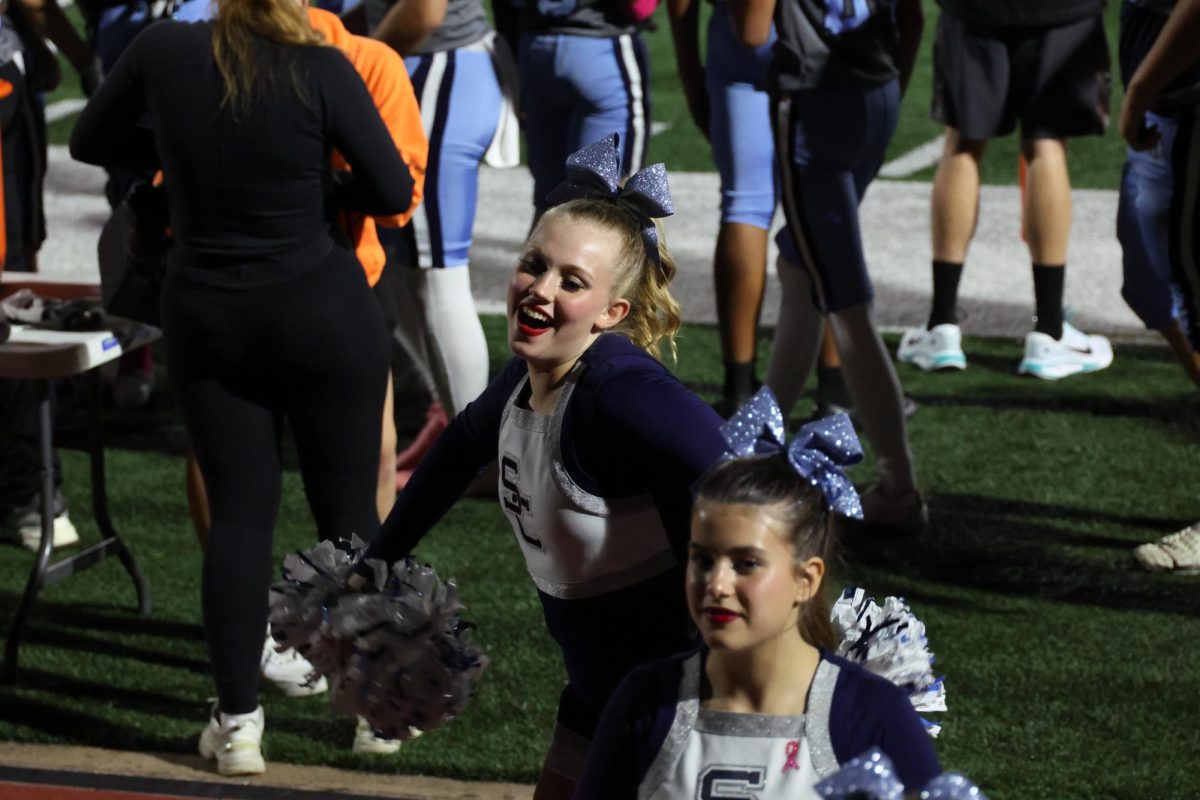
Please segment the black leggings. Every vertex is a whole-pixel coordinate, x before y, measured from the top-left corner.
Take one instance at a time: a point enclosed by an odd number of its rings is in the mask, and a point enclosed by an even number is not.
[[[234,290],[210,286],[169,268],[163,290],[163,321],[171,385],[207,488],[212,522],[202,573],[202,603],[207,642],[222,712],[247,714],[257,707],[259,665],[267,622],[268,589],[274,570],[271,540],[282,488],[277,426],[286,417],[295,437],[306,495],[321,538],[359,536],[369,541],[379,529],[375,499],[383,402],[389,363],[388,338],[379,307],[355,258],[345,249],[336,246],[322,263],[294,278],[267,286]]]

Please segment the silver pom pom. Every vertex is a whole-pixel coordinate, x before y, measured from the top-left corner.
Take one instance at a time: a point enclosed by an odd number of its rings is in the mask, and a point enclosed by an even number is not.
[[[350,543],[323,542],[309,551],[289,555],[284,561],[283,580],[272,587],[271,616],[272,633],[281,644],[294,646],[313,663],[315,671],[329,677],[333,707],[344,714],[361,716],[383,737],[404,739],[444,724],[465,709],[486,666],[486,658],[463,635],[471,626],[458,618],[463,607],[453,580],[443,584],[433,569],[406,559],[388,568],[381,560],[365,562],[371,574],[361,592],[345,587],[366,545],[357,539]]]

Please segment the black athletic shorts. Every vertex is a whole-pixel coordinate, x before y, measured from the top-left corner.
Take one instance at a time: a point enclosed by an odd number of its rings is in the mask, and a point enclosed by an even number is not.
[[[1013,133],[1019,120],[1022,139],[1059,138],[1102,134],[1107,126],[1111,77],[1109,52],[1101,15],[1059,26],[977,27],[946,13],[940,14],[934,46],[934,82],[931,112],[933,118],[959,131],[963,139],[977,141]]]

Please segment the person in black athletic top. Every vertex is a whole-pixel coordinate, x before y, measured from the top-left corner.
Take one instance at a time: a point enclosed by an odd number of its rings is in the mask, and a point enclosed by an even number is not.
[[[201,579],[205,629],[219,700],[199,746],[223,774],[251,774],[265,769],[260,747],[263,720],[257,689],[272,562],[271,538],[280,496],[279,421],[286,416],[295,435],[306,493],[321,537],[369,536],[379,529],[374,490],[389,351],[384,319],[353,252],[328,224],[340,207],[375,215],[400,213],[410,205],[413,182],[361,79],[341,51],[323,44],[294,0],[218,0],[218,16],[209,24],[154,24],[132,43],[84,110],[71,136],[71,154],[79,161],[110,166],[163,168],[174,240],[163,289],[163,319],[170,380],[208,489],[213,521]],[[352,172],[333,175],[328,167],[334,147],[344,156]]]

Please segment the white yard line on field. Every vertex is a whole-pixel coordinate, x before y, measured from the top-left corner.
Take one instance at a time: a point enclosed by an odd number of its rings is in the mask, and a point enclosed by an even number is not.
[[[49,123],[58,121],[79,112],[87,104],[87,100],[78,98],[61,100],[48,105],[45,110],[46,121]]]
[[[880,170],[880,176],[888,178],[904,178],[936,164],[941,156],[945,142],[944,134],[915,148],[887,163]]]

